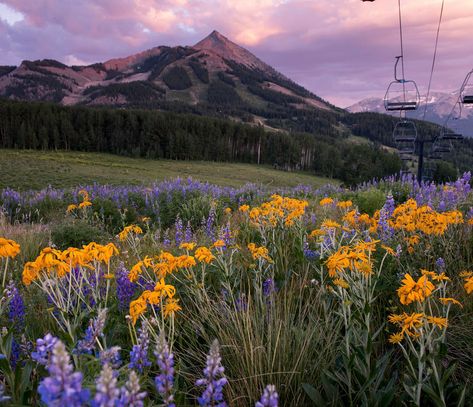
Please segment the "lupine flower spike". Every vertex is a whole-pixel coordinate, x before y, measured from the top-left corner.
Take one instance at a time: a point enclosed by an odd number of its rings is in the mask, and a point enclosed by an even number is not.
[[[198,399],[199,406],[210,406],[223,407],[227,406],[223,398],[223,393],[222,393],[224,385],[227,384],[227,380],[224,376],[224,368],[221,363],[221,359],[218,340],[214,340],[207,358],[206,368],[203,370],[204,378],[197,380],[196,385],[199,386],[206,386],[205,390]]]
[[[175,407],[173,391],[174,377],[174,355],[170,350],[164,334],[162,332],[158,339],[155,354],[160,372],[160,373],[155,379],[156,388],[163,399],[164,406],[169,407]]]

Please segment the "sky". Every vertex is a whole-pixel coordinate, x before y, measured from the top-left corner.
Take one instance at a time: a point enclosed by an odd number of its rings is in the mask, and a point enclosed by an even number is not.
[[[357,0],[0,0],[0,65],[17,65],[22,61],[49,58],[68,64],[87,64],[125,56],[159,45],[193,45],[215,29],[233,41],[248,49],[261,59],[298,83],[336,105],[344,107],[367,97],[383,97],[388,84],[392,80],[395,56],[400,54],[398,0],[376,0],[372,2]],[[432,83],[432,90],[450,92],[459,88],[465,76],[473,67],[473,0],[445,0],[444,11],[440,34],[437,60]],[[436,34],[442,0],[401,0],[406,79],[416,80],[422,94],[426,93],[431,67]]]

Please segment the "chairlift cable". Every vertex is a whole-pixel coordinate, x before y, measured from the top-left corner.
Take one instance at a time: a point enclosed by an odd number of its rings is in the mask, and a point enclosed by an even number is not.
[[[401,52],[401,65],[403,89],[403,100],[405,104],[406,100],[406,92],[404,80],[405,80],[405,76],[404,57],[403,36],[402,23],[401,0],[398,0],[399,23],[400,44]],[[404,117],[403,116],[403,111],[400,111],[400,118]]]
[[[443,15],[444,6],[445,0],[442,0],[441,8],[440,13],[436,36],[436,38],[432,63],[429,81],[428,85],[428,89],[425,101],[425,105],[424,109],[423,118],[421,119],[425,120],[426,112],[427,110],[431,87],[435,65],[437,54],[439,38],[440,31]]]

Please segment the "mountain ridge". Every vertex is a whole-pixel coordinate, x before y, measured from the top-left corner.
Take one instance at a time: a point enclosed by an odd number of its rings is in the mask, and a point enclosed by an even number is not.
[[[215,30],[206,37],[192,46],[158,46],[127,56],[85,66],[71,66],[49,59],[31,61],[25,60],[17,67],[0,67],[0,96],[8,99],[30,101],[49,101],[66,105],[74,105],[147,108],[170,110],[177,108],[184,111],[196,111],[202,114],[225,114],[242,118],[246,121],[266,121],[276,113],[293,111],[336,110],[331,104],[289,79],[248,51]]]

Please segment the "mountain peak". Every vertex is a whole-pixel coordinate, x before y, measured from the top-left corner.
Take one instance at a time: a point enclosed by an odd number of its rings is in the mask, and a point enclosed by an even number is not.
[[[259,59],[249,51],[233,42],[216,30],[214,30],[206,37],[193,46],[193,48],[204,51],[210,51],[225,59],[231,60],[240,64],[241,64],[264,71],[273,71],[273,69]]]

